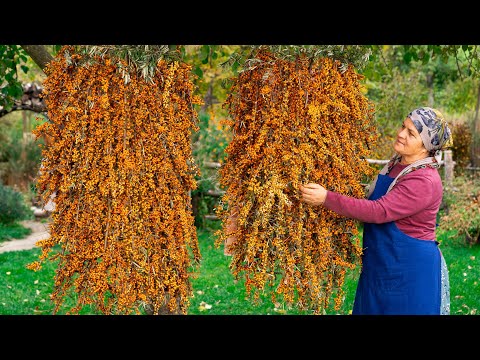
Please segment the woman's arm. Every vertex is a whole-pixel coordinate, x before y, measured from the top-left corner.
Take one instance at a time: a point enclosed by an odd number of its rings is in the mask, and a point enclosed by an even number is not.
[[[426,208],[432,202],[433,187],[431,179],[427,177],[420,171],[416,171],[409,174],[402,178],[393,188],[390,192],[376,200],[359,199],[334,192],[326,190],[323,186],[316,184],[308,184],[300,188],[302,195],[302,200],[311,205],[322,205],[340,215],[356,219],[363,222],[374,223],[383,223],[398,220],[412,215]]]

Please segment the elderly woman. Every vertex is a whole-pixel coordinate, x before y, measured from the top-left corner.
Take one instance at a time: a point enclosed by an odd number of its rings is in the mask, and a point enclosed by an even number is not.
[[[366,199],[358,199],[330,191],[318,184],[310,183],[300,187],[302,201],[315,206],[321,205],[341,215],[364,222],[363,241],[362,269],[357,287],[352,314],[388,314],[392,315],[407,314],[436,315],[449,314],[450,299],[447,267],[436,240],[436,220],[443,194],[442,182],[438,170],[439,165],[437,158],[439,151],[451,145],[451,132],[443,116],[438,110],[427,107],[421,107],[411,112],[404,120],[398,132],[393,146],[395,154],[388,164],[384,167],[371,185]]]

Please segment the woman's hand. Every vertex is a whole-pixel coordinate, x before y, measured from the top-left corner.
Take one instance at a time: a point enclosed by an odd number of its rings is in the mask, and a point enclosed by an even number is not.
[[[308,183],[308,184],[299,186],[300,191],[301,195],[300,199],[304,202],[310,205],[322,205],[326,198],[327,194],[327,190],[322,186],[318,184],[314,183]]]

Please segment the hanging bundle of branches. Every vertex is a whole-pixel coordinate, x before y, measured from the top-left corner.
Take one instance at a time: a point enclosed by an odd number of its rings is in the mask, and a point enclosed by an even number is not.
[[[76,297],[76,305],[67,313],[78,313],[86,304],[92,304],[100,313],[109,314],[152,313],[186,314],[192,292],[190,280],[200,256],[189,191],[196,188],[195,176],[199,173],[191,154],[190,132],[198,130],[193,104],[201,104],[200,99],[193,95],[194,88],[189,65],[175,61],[158,60],[150,82],[140,72],[131,71],[127,81],[118,68],[129,69],[129,64],[124,62],[119,65],[107,54],[95,54],[85,62],[88,57],[66,46],[46,68],[47,78],[44,82],[44,92],[50,121],[36,129],[36,136],[48,136],[51,140],[49,146],[44,148],[41,174],[38,179],[37,187],[45,202],[54,194],[55,209],[50,227],[50,238],[37,243],[43,248],[39,260],[28,265],[36,271],[46,259],[58,261],[52,297],[57,313],[66,296]]]
[[[262,293],[270,293],[273,302],[284,301],[287,305],[321,314],[331,305],[330,299],[334,298],[334,308],[338,310],[344,299],[342,287],[347,269],[353,269],[360,261],[361,249],[356,221],[339,216],[324,208],[310,206],[300,201],[298,186],[309,182],[320,183],[328,189],[356,197],[364,197],[365,191],[362,182],[371,177],[373,170],[365,160],[377,138],[373,117],[373,107],[362,91],[361,78],[352,65],[342,66],[342,62],[326,57],[315,58],[301,52],[292,58],[282,58],[267,48],[257,52],[250,66],[235,79],[225,104],[231,116],[229,124],[233,132],[233,139],[226,149],[226,160],[220,171],[221,184],[226,190],[221,206],[217,207],[217,215],[223,220],[223,226],[216,234],[216,246],[220,246],[232,233],[237,240],[231,245],[232,259],[229,267],[236,279],[244,278],[247,293],[257,301]],[[232,213],[237,225],[231,227]]]

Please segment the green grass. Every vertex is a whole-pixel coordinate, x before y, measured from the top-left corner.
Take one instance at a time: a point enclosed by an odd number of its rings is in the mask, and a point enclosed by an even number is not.
[[[229,269],[231,258],[223,255],[223,247],[215,248],[212,232],[204,231],[199,231],[199,242],[202,255],[202,261],[198,276],[192,279],[194,293],[189,310],[190,315],[200,315],[204,314],[213,315],[300,315],[310,314],[309,312],[287,307],[285,304],[273,304],[269,294],[264,294],[257,305],[253,303],[246,292],[243,279],[235,280]],[[344,305],[338,312],[331,310],[326,312],[333,314],[348,314],[353,304],[353,298],[355,287],[355,281],[358,271],[351,271],[348,275],[345,285],[346,297]]]
[[[259,304],[253,304],[247,296],[242,280],[235,281],[228,267],[232,257],[223,256],[223,248],[214,248],[213,231],[201,230],[198,234],[202,258],[196,277],[191,279],[194,292],[188,314],[195,315],[300,315],[309,313],[293,309],[289,309],[280,304],[274,305],[267,294],[261,298]],[[50,295],[53,289],[53,280],[55,272],[55,264],[50,262],[44,263],[42,269],[36,272],[26,269],[26,265],[38,259],[40,248],[28,250],[0,253],[0,315],[29,315],[36,314],[49,315],[53,313],[53,305],[50,300]],[[451,292],[451,315],[474,315],[480,312],[480,265],[480,246],[465,247],[459,246],[454,232],[439,232],[441,247],[449,269]],[[342,307],[339,311],[327,310],[326,314],[347,314],[351,312],[358,274],[358,268],[348,273],[344,286],[346,296]],[[74,299],[65,299],[65,304],[57,314],[65,314],[74,304]],[[91,309],[85,308],[80,314],[95,314]]]
[[[0,243],[10,240],[15,239],[21,239],[25,237],[31,233],[33,231],[30,229],[25,227],[19,223],[14,223],[10,225],[7,225],[0,223]]]
[[[440,247],[446,261],[449,272],[451,307],[451,315],[480,315],[480,244],[468,247],[458,245],[459,242],[455,231],[442,232],[439,238],[441,243]]]

